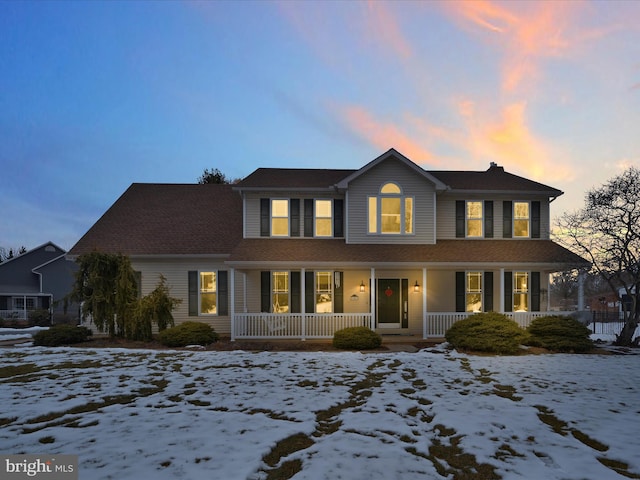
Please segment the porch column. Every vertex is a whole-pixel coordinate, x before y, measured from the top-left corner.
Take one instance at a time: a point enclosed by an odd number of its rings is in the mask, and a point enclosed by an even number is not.
[[[371,330],[375,331],[376,320],[375,317],[375,305],[376,291],[375,272],[375,268],[371,268],[370,279],[370,305],[371,323],[371,327],[370,325]]]
[[[27,303],[26,298],[27,300],[26,294],[23,298],[23,313],[24,317],[22,318],[26,321],[28,319],[27,314]]]
[[[428,317],[427,294],[427,271],[426,267],[423,267],[422,274],[423,278],[422,283],[423,287],[422,292],[423,314],[423,339],[428,339]]]
[[[230,311],[229,309],[231,324],[231,342],[235,341],[235,269],[231,267],[229,271],[230,295]]]
[[[306,281],[305,268],[301,268],[301,329],[302,341],[306,341]]]
[[[499,313],[505,313],[505,288],[504,277],[505,269],[501,267],[500,272],[500,289],[499,293],[500,297],[499,306]]]
[[[585,310],[584,287],[586,273],[584,270],[579,272],[578,277],[578,311],[581,312]]]

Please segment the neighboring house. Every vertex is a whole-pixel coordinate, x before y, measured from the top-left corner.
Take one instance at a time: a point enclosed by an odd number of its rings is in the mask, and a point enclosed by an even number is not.
[[[76,264],[66,259],[64,250],[50,241],[38,247],[0,263],[0,318],[7,320],[27,321],[29,317],[29,312],[40,309],[47,310],[51,315],[51,320],[61,319],[66,316],[73,316],[73,312],[64,313],[64,297],[70,292],[74,279],[74,273],[77,269]]]
[[[236,338],[328,338],[338,329],[362,324],[382,333],[401,335],[441,336],[453,322],[480,310],[504,312],[524,324],[548,309],[549,274],[589,266],[588,262],[550,240],[550,203],[564,192],[506,172],[494,163],[487,171],[426,171],[393,149],[357,170],[260,168],[236,185],[189,185],[133,184],[69,252],[73,257],[96,250],[129,255],[135,270],[141,272],[143,295],[155,288],[160,274],[165,275],[172,295],[184,300],[173,313],[177,322],[196,320],[209,323],[220,333]]]

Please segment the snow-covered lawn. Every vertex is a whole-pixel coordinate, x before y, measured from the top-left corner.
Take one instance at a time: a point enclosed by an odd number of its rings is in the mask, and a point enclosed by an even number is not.
[[[535,355],[512,357],[468,356],[438,348],[412,353],[261,352],[202,352],[29,347],[0,349],[0,451],[6,454],[79,454],[79,479],[258,479],[269,478],[375,480],[431,478],[524,479],[609,479],[640,478],[639,433],[640,403],[640,355]]]

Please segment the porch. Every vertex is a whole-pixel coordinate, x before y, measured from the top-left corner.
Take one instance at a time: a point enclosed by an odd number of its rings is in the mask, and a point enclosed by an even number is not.
[[[364,326],[376,330],[371,313],[341,314],[311,314],[241,313],[233,315],[232,324],[231,339],[330,339],[337,330],[349,327]],[[423,318],[422,339],[443,338],[447,330],[456,322],[474,314],[470,312],[425,312]],[[516,321],[522,328],[526,328],[534,318],[550,315],[571,315],[577,312],[509,312],[504,314]]]

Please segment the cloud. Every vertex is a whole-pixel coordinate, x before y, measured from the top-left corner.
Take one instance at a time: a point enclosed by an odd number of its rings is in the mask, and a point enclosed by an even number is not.
[[[489,159],[503,165],[509,171],[520,171],[525,172],[527,176],[537,180],[543,180],[551,177],[555,179],[569,179],[572,175],[572,169],[559,159],[561,154],[533,133],[528,124],[526,102],[518,102],[509,104],[502,108],[497,114],[493,114],[486,109],[480,109],[474,102],[465,99],[458,102],[459,115],[464,119],[468,133],[466,148],[471,155],[485,159]]]
[[[403,132],[406,130],[403,126],[398,126],[390,122],[382,122],[378,120],[368,111],[364,108],[357,106],[346,106],[339,109],[339,114],[347,127],[357,135],[381,150],[386,150],[392,147],[395,148],[404,155],[416,162],[422,162],[429,161],[430,163],[436,161],[437,157],[422,145]]]

